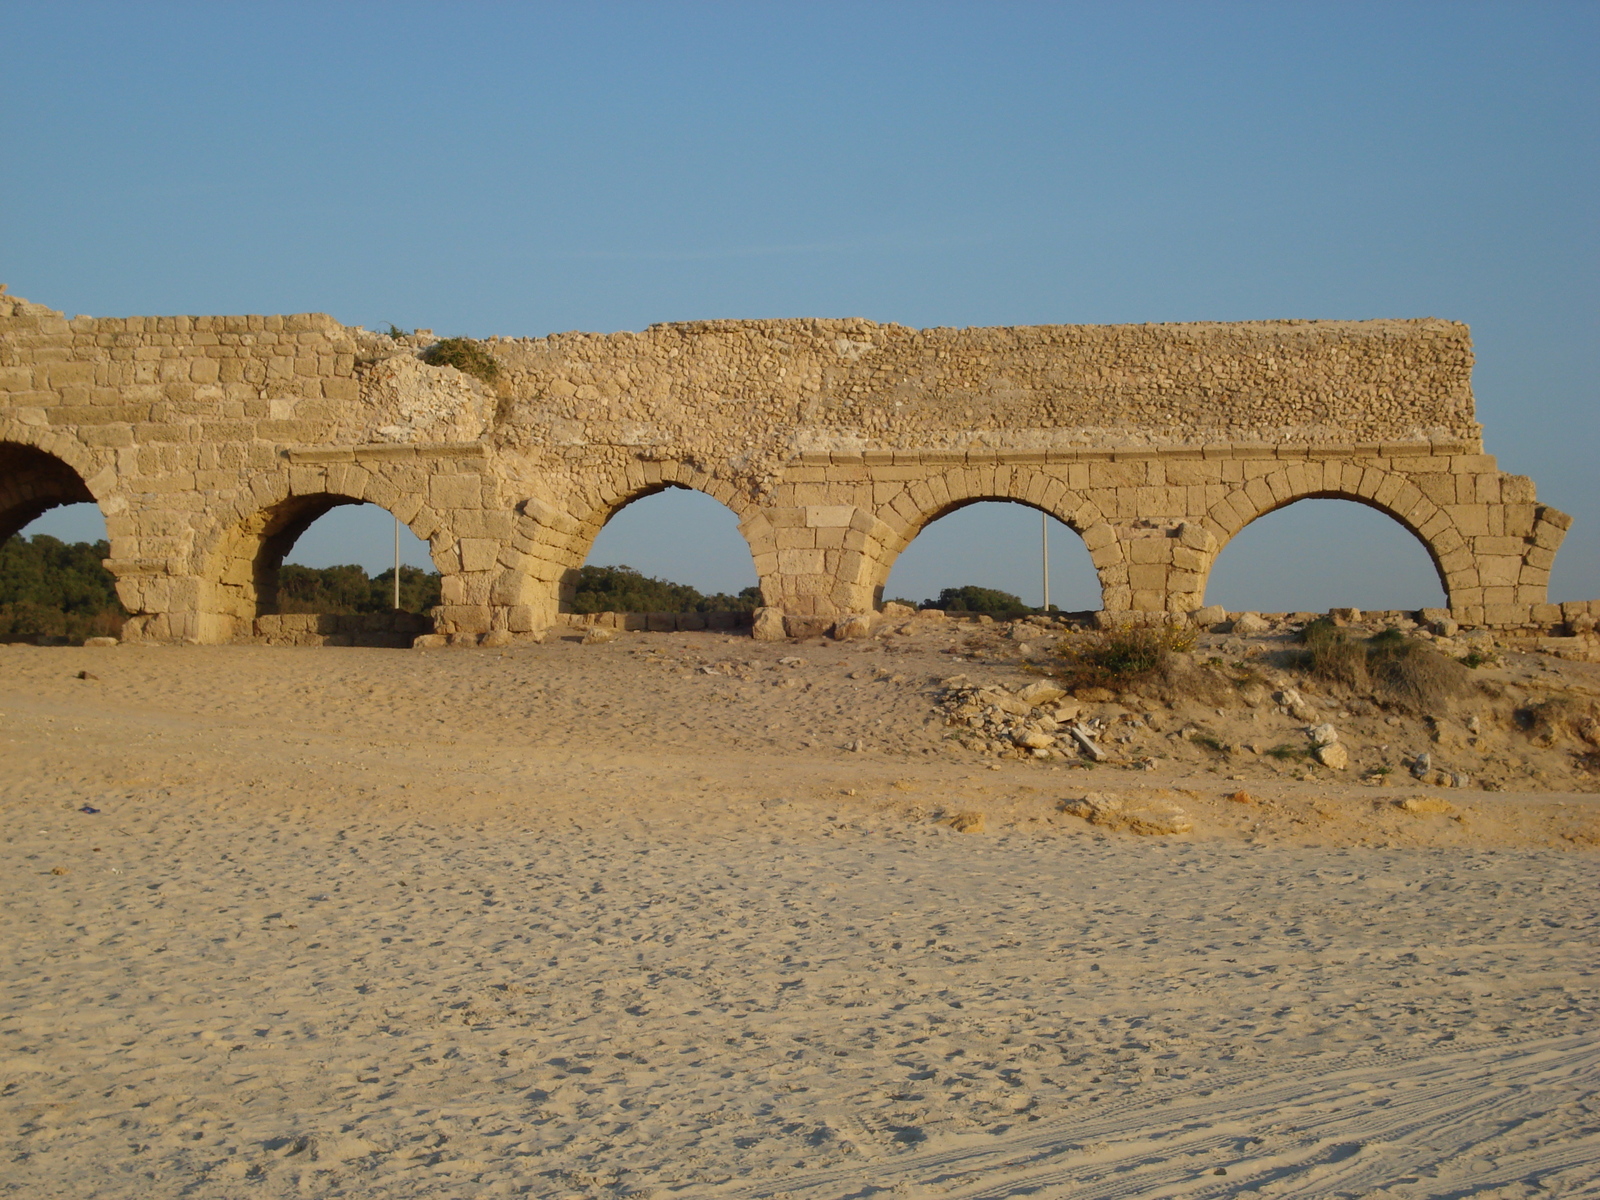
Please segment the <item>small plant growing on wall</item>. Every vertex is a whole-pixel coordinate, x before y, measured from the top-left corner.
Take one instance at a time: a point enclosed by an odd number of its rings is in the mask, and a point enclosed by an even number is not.
[[[480,343],[470,338],[458,337],[444,339],[428,347],[419,356],[423,362],[436,366],[449,366],[491,385],[500,378],[501,370],[499,363]]]

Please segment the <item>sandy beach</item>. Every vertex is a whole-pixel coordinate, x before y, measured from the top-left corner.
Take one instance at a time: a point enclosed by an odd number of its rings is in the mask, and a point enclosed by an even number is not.
[[[1509,735],[1473,750],[1500,790],[1364,783],[1240,752],[1221,760],[1147,722],[1149,770],[987,756],[951,741],[944,680],[1025,684],[1015,653],[923,628],[869,643],[764,644],[716,634],[626,634],[609,643],[434,651],[127,646],[103,649],[0,647],[0,799],[6,819],[4,1024],[0,1024],[0,1190],[11,1196],[1064,1197],[1600,1196],[1600,992],[1596,948],[1600,799],[1551,759],[1520,783],[1503,765],[1522,753]],[[1061,810],[1089,792],[1181,804],[1193,827],[1179,836],[1138,836]],[[1522,688],[1557,672],[1581,690],[1600,668],[1508,654],[1503,677]],[[1378,735],[1415,743],[1423,726],[1364,736],[1355,715],[1343,721],[1359,758]],[[1226,732],[1243,722],[1280,736],[1266,708],[1212,718]],[[981,812],[983,832],[956,832],[952,818]]]

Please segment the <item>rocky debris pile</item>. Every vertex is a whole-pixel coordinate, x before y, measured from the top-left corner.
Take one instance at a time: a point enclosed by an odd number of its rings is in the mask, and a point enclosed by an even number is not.
[[[941,680],[940,707],[945,711],[948,723],[971,733],[960,739],[971,750],[1010,753],[1041,759],[1083,757],[1098,763],[1112,757],[1098,744],[1106,723],[1097,718],[1083,719],[1081,705],[1055,684],[1040,679],[1013,690],[998,684],[973,685],[964,675]]]
[[[1161,793],[1131,793],[1089,792],[1080,798],[1062,800],[1059,811],[1081,818],[1098,827],[1148,836],[1168,836],[1191,832],[1194,823],[1187,811],[1172,798]]]

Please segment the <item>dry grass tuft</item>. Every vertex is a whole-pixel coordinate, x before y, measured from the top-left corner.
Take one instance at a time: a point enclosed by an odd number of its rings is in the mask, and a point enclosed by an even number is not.
[[[1519,709],[1514,716],[1518,724],[1535,744],[1547,748],[1552,747],[1565,738],[1600,748],[1600,715],[1595,704],[1572,697],[1553,697],[1538,704]]]
[[[1305,646],[1301,665],[1314,677],[1353,693],[1369,693],[1382,704],[1417,712],[1439,711],[1472,692],[1473,684],[1467,668],[1422,641],[1410,638],[1397,630],[1387,630],[1365,640],[1356,639],[1324,618],[1308,624],[1299,636]]]
[[[1088,631],[1072,635],[1058,643],[1054,651],[1062,663],[1055,673],[1069,692],[1084,688],[1125,689],[1133,685],[1156,681],[1169,672],[1174,654],[1192,650],[1198,633],[1191,627],[1135,627],[1119,629]]]

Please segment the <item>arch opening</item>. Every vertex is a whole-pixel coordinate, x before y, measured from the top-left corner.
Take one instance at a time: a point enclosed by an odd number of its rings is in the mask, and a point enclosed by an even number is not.
[[[305,635],[384,635],[369,644],[383,644],[428,630],[427,612],[440,602],[440,575],[432,566],[427,544],[401,524],[400,604],[394,605],[396,519],[378,504],[334,493],[295,496],[249,516],[218,547],[214,607],[219,616],[232,620],[232,636],[257,634],[271,638],[284,628]],[[313,621],[271,621],[262,629],[262,618],[317,618]]]
[[[102,563],[110,554],[105,518],[80,475],[69,464],[41,450],[18,443],[0,441],[0,641],[78,642],[88,637],[119,635],[128,615],[117,594],[115,579]]]
[[[948,506],[923,523],[892,562],[880,592],[881,599],[938,606],[941,598],[967,604],[1001,605],[1003,597],[1014,597],[1020,607],[1034,609],[1044,607],[1047,578],[1049,608],[1061,612],[1091,611],[1101,606],[1102,584],[1086,547],[1076,529],[1034,505],[1004,498],[977,497]]]
[[[49,511],[60,507],[94,503],[95,499],[84,480],[69,464],[49,453],[21,443],[0,441],[0,542],[6,541]]]
[[[752,550],[739,528],[739,516],[715,497],[684,484],[666,483],[633,494],[611,509],[596,532],[580,567],[567,572],[561,587],[561,610],[574,613],[619,612],[749,612],[762,603]]]
[[[1257,516],[1235,534],[1218,553],[1208,574],[1205,601],[1234,611],[1321,612],[1333,607],[1351,607],[1372,611],[1408,610],[1446,605],[1446,578],[1430,546],[1402,520],[1386,510],[1360,498],[1329,494],[1299,497]]]

